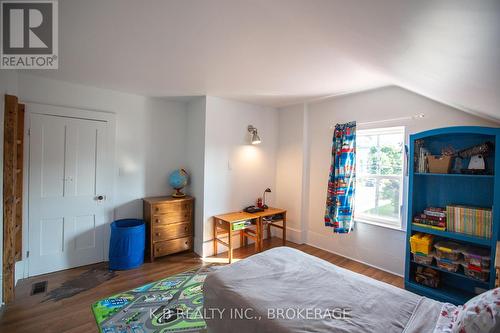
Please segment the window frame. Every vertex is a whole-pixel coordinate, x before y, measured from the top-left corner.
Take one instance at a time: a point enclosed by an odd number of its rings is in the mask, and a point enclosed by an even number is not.
[[[402,134],[402,139],[403,149],[401,158],[402,162],[401,175],[361,174],[356,171],[356,183],[362,179],[371,178],[376,179],[377,183],[382,179],[400,179],[399,208],[399,219],[384,218],[383,216],[370,214],[356,213],[356,203],[355,201],[354,220],[357,222],[365,223],[396,230],[404,231],[404,226],[403,222],[405,218],[406,196],[406,174],[407,166],[406,149],[407,143],[405,126],[393,126],[391,127],[380,127],[368,129],[359,129],[356,134],[357,138],[361,135],[363,136],[374,135],[379,135]],[[356,141],[356,160],[357,162],[358,146],[358,141]]]

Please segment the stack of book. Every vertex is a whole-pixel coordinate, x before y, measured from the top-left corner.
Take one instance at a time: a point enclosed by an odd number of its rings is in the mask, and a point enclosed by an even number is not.
[[[420,226],[434,229],[444,231],[446,230],[446,225],[447,217],[445,208],[437,207],[429,207],[424,210],[424,212],[414,217],[413,224]]]
[[[430,154],[429,150],[423,146],[424,142],[421,140],[417,140],[415,143],[415,172],[420,173],[427,173],[428,171],[428,165],[427,158]]]

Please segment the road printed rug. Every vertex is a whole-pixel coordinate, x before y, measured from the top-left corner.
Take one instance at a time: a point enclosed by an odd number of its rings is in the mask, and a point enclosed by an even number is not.
[[[97,302],[92,305],[92,310],[101,333],[163,333],[170,332],[203,333],[207,332],[202,310],[203,302],[202,288],[206,275],[212,269],[208,267],[203,267],[198,270],[193,270],[174,275],[146,285],[108,297]]]

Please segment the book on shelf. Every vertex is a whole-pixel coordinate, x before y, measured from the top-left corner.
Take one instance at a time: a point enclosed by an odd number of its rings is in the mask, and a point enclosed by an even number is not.
[[[424,213],[420,214],[420,217],[423,218],[431,220],[442,221],[446,222],[446,214],[441,214],[438,216],[435,215],[437,214],[429,214],[428,212],[424,211]]]
[[[491,238],[492,234],[492,209],[486,208],[473,207],[458,205],[449,205],[447,208],[447,227],[449,231],[457,232],[485,238]]]
[[[446,208],[434,207],[429,207],[424,210],[424,214],[425,214],[430,217],[446,218]]]
[[[420,216],[423,220],[424,219],[432,221],[440,222],[444,224],[446,223],[446,217],[437,217],[429,216],[425,214],[421,214]]]
[[[417,215],[413,217],[413,223],[419,225],[427,227],[434,227],[438,230],[446,230],[446,209],[438,207],[429,207],[424,210],[424,212]]]
[[[417,221],[417,223],[427,224],[434,225],[446,225],[446,218],[444,218],[430,217],[425,214],[421,214],[414,217],[414,221]]]
[[[444,226],[437,226],[433,225],[425,224],[415,222],[411,223],[416,226],[432,229],[442,231],[446,231],[446,227]]]
[[[443,213],[443,212],[446,213],[446,208],[440,207],[427,207],[425,210],[434,212]]]
[[[427,158],[430,154],[430,152],[427,148],[423,147],[423,141],[418,141],[420,142],[416,142],[415,151],[415,171],[418,173],[427,173],[428,171],[428,165]]]

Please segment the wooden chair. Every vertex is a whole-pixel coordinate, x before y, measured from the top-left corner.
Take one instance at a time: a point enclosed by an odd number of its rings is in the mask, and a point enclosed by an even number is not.
[[[247,246],[248,244],[248,240],[249,238],[253,240],[254,241],[255,249],[256,253],[259,252],[260,246],[260,242],[262,238],[261,234],[262,232],[259,228],[259,223],[257,222],[252,227],[248,227],[240,231],[240,246]]]

